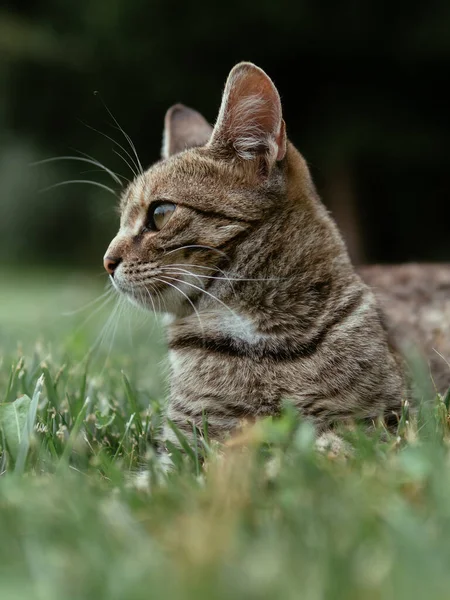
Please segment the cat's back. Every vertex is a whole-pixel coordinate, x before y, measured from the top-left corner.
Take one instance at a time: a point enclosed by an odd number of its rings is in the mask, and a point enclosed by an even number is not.
[[[450,385],[450,264],[421,264],[412,263],[392,266],[377,265],[358,268],[361,276],[367,284],[371,286],[378,298],[386,319],[386,323],[393,343],[400,348],[408,352],[411,347],[418,348],[429,363],[434,381],[440,392],[445,391]]]

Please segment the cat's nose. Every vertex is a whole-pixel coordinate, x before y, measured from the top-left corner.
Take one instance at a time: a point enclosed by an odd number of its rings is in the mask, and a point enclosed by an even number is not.
[[[117,267],[120,263],[122,259],[113,257],[105,256],[103,262],[105,270],[107,271],[109,275],[113,275]]]

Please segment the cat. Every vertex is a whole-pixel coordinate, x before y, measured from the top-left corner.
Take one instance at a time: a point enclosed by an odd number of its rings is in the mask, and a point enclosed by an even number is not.
[[[182,105],[173,106],[166,114],[162,159],[137,177],[122,194],[120,228],[105,254],[104,265],[116,289],[138,305],[170,315],[167,330],[171,375],[167,416],[189,438],[195,426],[201,428],[206,415],[210,438],[222,441],[244,421],[279,414],[284,400],[288,400],[323,433],[339,422],[357,418],[370,421],[384,415],[387,421],[399,415],[406,392],[401,359],[389,342],[375,295],[354,270],[338,228],[318,197],[305,161],[287,138],[278,91],[266,73],[252,63],[238,63],[228,75],[216,124],[212,128],[199,113]],[[174,432],[167,425],[162,438],[178,443]]]

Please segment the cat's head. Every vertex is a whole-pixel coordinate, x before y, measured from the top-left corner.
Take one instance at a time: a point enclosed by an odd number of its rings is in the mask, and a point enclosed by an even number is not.
[[[241,63],[232,69],[226,84],[218,117],[213,129],[199,113],[181,105],[174,106],[166,113],[162,160],[135,178],[122,195],[120,228],[105,254],[104,264],[116,288],[132,300],[146,307],[155,308],[181,316],[193,310],[192,304],[213,276],[225,267],[230,253],[235,251],[241,241],[264,222],[267,214],[276,210],[284,180],[283,174],[287,142],[279,95],[272,81],[261,69],[250,63]]]

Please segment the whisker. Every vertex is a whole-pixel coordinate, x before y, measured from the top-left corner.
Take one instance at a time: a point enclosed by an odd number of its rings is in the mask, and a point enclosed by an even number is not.
[[[201,278],[206,277],[204,276],[195,274],[190,271],[186,269],[163,267],[161,270],[163,274],[166,272],[173,275],[181,275],[185,274],[192,277],[196,278],[198,281],[200,285],[201,283]],[[209,278],[214,279],[214,278],[210,276]]]
[[[102,163],[90,155],[75,148],[70,148],[82,156],[95,161],[103,166],[104,166],[103,163]],[[113,174],[121,180],[122,180],[128,183],[130,181],[126,177],[116,172],[109,169]],[[123,184],[120,181],[121,185]]]
[[[185,281],[181,281],[178,279],[170,277],[166,275],[164,277],[180,283],[185,283],[185,284],[190,286],[207,295],[218,302],[223,306],[232,314],[237,318],[237,316],[235,312],[226,304],[221,300],[206,290],[189,282]]]
[[[113,321],[117,314],[122,302],[122,297],[118,295],[117,301],[113,309],[101,331],[99,335],[93,345],[92,350],[98,345],[100,346],[103,342],[109,330],[112,325]]]
[[[81,122],[82,124],[97,133],[109,140],[118,147],[125,152],[125,153],[131,161],[134,166],[136,170],[132,169],[128,162],[123,158],[121,154],[118,155],[125,161],[127,165],[132,171],[134,177],[137,177],[139,169],[130,153],[118,142],[115,139],[103,132],[82,121]]]
[[[137,177],[138,175],[128,161],[120,152],[113,148],[112,147],[112,151],[118,156],[122,159],[131,171],[132,172],[134,177]]]
[[[142,309],[142,312],[145,316],[145,320],[148,321],[150,317],[152,325],[148,333],[148,340],[151,340],[154,332],[158,324],[159,315],[155,304],[156,298],[153,298],[149,290],[145,286],[144,290],[147,294],[152,307],[151,310]],[[151,289],[154,294],[158,295],[158,303],[160,307],[160,302],[159,293],[155,287],[149,282],[147,284]],[[142,294],[140,294],[142,301],[143,306],[148,306],[144,300]],[[161,313],[161,306],[159,311]]]
[[[208,249],[206,250],[214,251],[220,254],[229,260],[229,257],[222,251],[216,248],[204,245],[185,245],[187,246],[182,246],[178,248],[176,248],[165,253],[165,255],[168,255],[173,253],[179,251],[186,249],[193,248]]]
[[[263,278],[239,278],[229,277],[223,270],[218,267],[210,267],[189,263],[171,263],[166,267],[190,267],[204,269],[212,271],[218,271],[223,274],[224,278],[228,279],[232,281],[278,281],[290,279],[290,277],[285,277]]]
[[[161,312],[167,312],[163,294],[156,288],[155,287],[155,291],[158,299],[158,311]]]
[[[128,338],[130,345],[131,348],[134,349],[134,344],[132,334],[131,315],[130,307],[128,304],[128,310],[125,310],[126,316],[127,316],[128,332]]]
[[[63,317],[64,316],[70,317],[86,310],[92,306],[96,304],[101,300],[107,297],[109,301],[114,293],[113,288],[108,286],[108,288],[105,292],[95,299],[89,302],[83,306],[79,308],[74,310],[61,313]]]
[[[236,292],[232,283],[227,277],[216,277],[212,276],[198,275],[193,273],[188,270],[179,268],[164,267],[162,270],[164,274],[164,272],[168,272],[173,275],[187,275],[193,277],[195,277],[201,285],[201,279],[205,278],[215,280],[213,279],[223,280],[227,280],[235,297],[236,297]]]
[[[138,165],[141,173],[142,175],[144,172],[135,147],[129,135],[125,132],[112,112],[106,104],[101,95],[97,90],[94,94],[98,96],[106,110],[113,120],[117,127],[117,128],[123,135],[129,144],[135,156]]]
[[[204,331],[200,316],[194,304],[187,294],[185,293],[179,288],[175,285],[163,279],[160,279],[156,278],[156,280],[166,284],[177,290],[179,292],[186,298],[192,307],[197,317],[202,333],[204,335]],[[182,282],[178,280],[174,280],[182,284],[184,282]]]
[[[448,366],[450,367],[450,362],[439,352],[433,347],[432,349],[447,365]]]
[[[201,265],[199,265],[191,263],[170,263],[172,264],[166,266],[172,266],[189,267],[205,269],[212,271],[216,271],[217,270],[222,272],[223,274],[223,271],[217,267],[209,267]]]
[[[36,166],[48,163],[60,161],[65,160],[77,161],[91,164],[99,167],[108,174],[109,174],[114,181],[120,185],[122,185],[121,181],[118,176],[104,165],[98,161],[94,159],[74,156],[67,156],[53,157],[30,163],[30,166]]]
[[[115,319],[112,332],[111,339],[108,350],[105,360],[104,365],[101,371],[101,375],[106,367],[107,362],[111,353],[115,338],[117,331],[118,324],[122,315],[124,307],[124,299],[120,297],[120,302],[118,303],[119,309],[118,313]]]
[[[113,117],[117,124],[117,129],[122,133],[132,149],[136,159],[140,174],[144,174],[144,170],[141,163],[139,158],[134,144],[131,139],[131,138],[122,128],[117,122],[115,118]],[[110,112],[111,116],[113,115]]]
[[[153,318],[152,326],[151,330],[149,334],[150,335],[152,334],[154,330],[156,325],[157,313],[153,298],[151,294],[148,289],[145,288],[152,306]],[[150,283],[148,284],[151,288],[153,293],[155,292],[155,289]]]
[[[66,185],[73,184],[90,184],[96,186],[105,190],[117,197],[116,192],[111,188],[105,185],[95,181],[87,180],[69,180],[61,182],[49,186],[39,190],[39,193],[43,193],[52,189]]]
[[[150,301],[151,305],[151,309],[154,316],[156,316],[156,310],[154,302],[151,294],[147,288],[145,286],[144,289],[146,292]],[[144,301],[144,297],[140,294],[142,303],[145,304],[146,304]],[[154,290],[153,286],[150,285],[152,284],[148,284],[152,289],[153,292]]]
[[[114,306],[111,312],[102,328],[100,332],[97,336],[94,342],[90,347],[88,351],[80,361],[77,367],[81,367],[82,364],[94,354],[94,353],[102,343],[105,337],[107,331],[111,325],[113,319],[117,312],[121,300],[120,296],[117,296],[117,301]]]
[[[230,282],[230,286],[234,294],[236,295],[235,289],[225,271],[220,268],[216,266],[215,268],[201,265],[197,265],[188,263],[173,263],[169,265],[166,266],[169,267],[179,267],[186,268],[184,267],[200,268],[206,270],[214,271],[214,272],[218,271]]]
[[[204,275],[199,275],[201,274],[196,275],[186,270],[184,270],[185,273],[194,276],[202,278],[213,279],[232,281],[279,281],[283,278],[237,278],[225,276],[225,277],[218,276]],[[164,269],[170,269],[172,266],[165,266]],[[173,268],[176,269],[176,267]],[[178,269],[181,270],[183,269]]]

